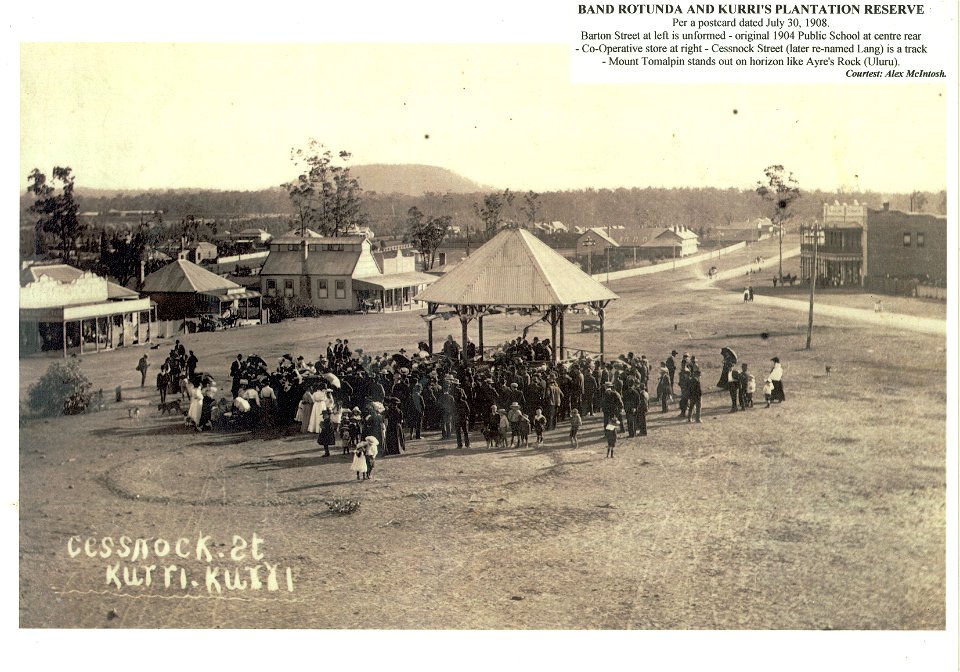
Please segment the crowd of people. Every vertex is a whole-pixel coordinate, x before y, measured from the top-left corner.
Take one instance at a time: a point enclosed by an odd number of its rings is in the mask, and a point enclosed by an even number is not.
[[[211,374],[197,372],[198,358],[177,341],[156,379],[162,405],[173,392],[189,402],[186,421],[199,431],[210,429],[248,430],[313,434],[326,457],[338,443],[344,455],[353,455],[352,464],[359,480],[370,478],[377,455],[398,455],[406,451],[406,440],[423,438],[431,431],[460,448],[471,448],[471,434],[481,433],[489,447],[528,446],[532,433],[537,446],[561,425],[568,427],[571,447],[579,446],[578,434],[586,417],[601,416],[611,458],[618,434],[647,436],[647,414],[657,407],[663,415],[675,411],[689,422],[700,422],[704,392],[697,356],[675,351],[658,363],[630,352],[606,363],[585,357],[553,363],[550,340],[518,338],[503,345],[491,361],[464,363],[451,336],[436,355],[422,341],[415,352],[371,353],[351,348],[348,338],[329,342],[325,352],[312,359],[284,353],[272,367],[261,356],[238,354],[229,369],[231,400],[218,395],[219,387]],[[722,348],[722,371],[716,387],[729,392],[732,413],[753,408],[757,381],[746,363],[739,362],[734,350]],[[762,388],[766,405],[784,402],[783,369],[777,356]]]

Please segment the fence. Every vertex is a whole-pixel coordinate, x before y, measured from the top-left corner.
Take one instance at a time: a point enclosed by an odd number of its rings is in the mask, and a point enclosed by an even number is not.
[[[942,287],[923,285],[916,279],[892,278],[873,276],[867,276],[864,280],[864,287],[876,292],[893,295],[908,296],[946,300],[946,288]]]
[[[741,242],[730,246],[691,256],[643,267],[607,273],[596,273],[590,276],[601,282],[610,281],[639,276],[656,273],[692,265],[712,259],[717,259],[723,255],[745,249],[747,242]]]

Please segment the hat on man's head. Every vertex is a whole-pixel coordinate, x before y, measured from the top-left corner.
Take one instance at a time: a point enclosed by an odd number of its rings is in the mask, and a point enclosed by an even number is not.
[[[777,356],[774,357],[770,360],[775,363],[780,363],[779,357],[775,357]]]
[[[678,354],[678,351],[672,349],[671,356],[674,356]]]

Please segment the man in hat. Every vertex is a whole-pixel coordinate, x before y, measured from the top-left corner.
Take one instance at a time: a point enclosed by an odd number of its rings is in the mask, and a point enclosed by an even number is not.
[[[239,390],[241,380],[243,371],[243,354],[238,354],[236,359],[231,363],[230,374],[232,381],[232,386],[231,391],[233,396],[236,396]]]
[[[666,359],[665,364],[669,374],[671,393],[673,393],[673,388],[675,380],[676,363],[674,358],[679,352],[675,350],[672,350],[670,356]]]
[[[423,420],[425,412],[425,401],[422,392],[422,387],[420,383],[416,383],[408,394],[406,407],[407,411],[409,431],[409,438],[414,439],[420,439],[423,426]]]
[[[672,394],[672,388],[670,382],[669,373],[667,368],[664,363],[659,370],[660,375],[657,387],[657,395],[661,402],[661,407],[662,413],[668,412],[668,402]]]
[[[446,384],[443,388],[439,401],[441,413],[441,438],[445,440],[452,438],[455,428],[456,410],[457,402],[455,397],[452,392],[452,385]]]
[[[615,390],[611,381],[604,382],[604,391],[601,403],[601,409],[603,413],[603,421],[604,427],[615,421],[622,425],[622,416],[624,409],[623,401],[621,395]]]
[[[680,412],[680,417],[683,417],[686,413],[689,400],[689,393],[687,386],[690,377],[689,364],[689,357],[688,353],[684,353],[679,366],[679,378],[680,398],[679,402]]]
[[[701,423],[701,413],[702,391],[699,367],[691,371],[688,379],[687,386],[688,403],[687,410],[687,421],[690,422],[695,410],[695,419],[697,423]]]
[[[744,362],[741,366],[741,370],[738,376],[738,402],[740,410],[746,410],[747,406],[747,391],[750,374],[748,371],[748,365]]]
[[[455,414],[453,419],[456,429],[457,447],[470,449],[469,428],[469,422],[471,410],[465,394],[461,394],[455,396]]]
[[[198,364],[198,359],[192,350],[190,350],[186,362],[186,366],[188,378],[192,379],[196,372],[196,368]]]
[[[552,430],[556,429],[557,415],[558,410],[563,400],[563,394],[558,384],[554,374],[550,374],[547,379],[547,383],[544,395],[544,406],[546,413],[547,423],[546,430]]]
[[[632,379],[624,388],[622,396],[624,408],[626,415],[628,436],[633,437],[636,435],[637,423],[637,419],[636,415],[640,405],[640,391]]]
[[[147,354],[144,354],[139,360],[136,369],[138,371],[141,373],[141,388],[144,388],[148,369],[150,365]]]

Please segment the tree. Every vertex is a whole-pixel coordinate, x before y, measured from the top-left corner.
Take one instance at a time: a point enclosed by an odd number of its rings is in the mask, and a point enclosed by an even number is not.
[[[414,205],[408,211],[406,241],[412,243],[422,256],[426,270],[432,269],[434,265],[436,252],[446,236],[452,223],[452,217],[448,215],[427,217]]]
[[[779,242],[779,282],[782,287],[783,277],[782,269],[784,225],[786,221],[793,214],[788,211],[790,204],[801,196],[798,183],[792,173],[788,173],[782,165],[771,165],[766,168],[764,172],[766,180],[757,181],[756,192],[763,200],[773,204],[773,215],[771,219],[778,228]]]
[[[927,197],[923,192],[915,191],[910,194],[910,212],[922,212],[927,202]]]
[[[537,215],[541,208],[540,198],[540,194],[530,190],[523,196],[524,202],[520,209],[527,217],[528,223],[531,227],[536,223]]]
[[[484,197],[482,206],[476,203],[473,204],[474,211],[483,223],[485,233],[488,239],[495,235],[500,226],[504,222],[503,213],[506,207],[513,202],[515,195],[509,189],[505,189],[502,193],[496,193],[490,194]]]
[[[51,365],[43,376],[28,389],[27,403],[31,410],[42,416],[74,415],[82,412],[89,406],[92,396],[92,384],[80,368],[80,360],[73,358],[65,362],[57,362]]]
[[[141,263],[146,262],[145,274],[157,269],[147,260],[148,252],[163,241],[165,232],[162,223],[162,214],[156,210],[150,219],[144,221],[142,218],[136,231],[122,234],[114,233],[108,242],[105,231],[101,234],[100,251],[97,272],[103,275],[108,275],[116,279],[119,284],[126,286],[130,280],[139,276],[141,269]]]
[[[27,190],[35,199],[29,209],[31,213],[38,215],[36,226],[35,253],[40,254],[44,253],[43,234],[51,234],[58,240],[64,261],[70,261],[70,252],[76,252],[77,241],[86,229],[86,225],[81,222],[78,216],[79,207],[74,198],[74,178],[71,168],[58,166],[53,169],[53,182],[60,184],[60,193],[57,195],[57,187],[47,182],[47,177],[36,168],[28,176],[30,183]]]
[[[357,179],[351,176],[349,167],[344,165],[351,157],[350,152],[340,151],[336,156],[315,139],[311,139],[306,149],[291,149],[291,160],[303,171],[296,180],[281,185],[287,192],[296,210],[297,222],[301,236],[307,228],[316,228],[322,235],[339,236],[352,226],[362,226],[368,221],[362,210],[361,188]]]

